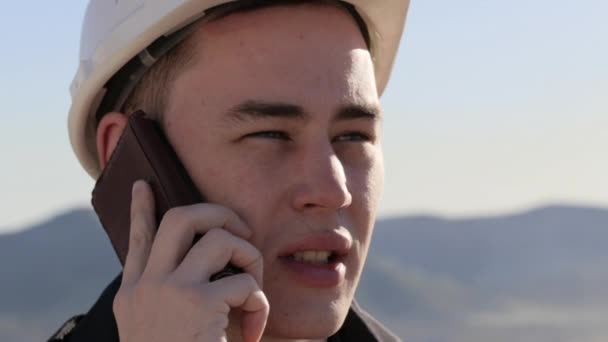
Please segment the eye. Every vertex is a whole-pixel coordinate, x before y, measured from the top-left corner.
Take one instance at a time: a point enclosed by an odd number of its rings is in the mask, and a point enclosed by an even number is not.
[[[289,136],[284,132],[280,131],[262,131],[253,133],[247,135],[247,137],[262,138],[273,139],[286,140],[290,140]]]
[[[360,132],[350,132],[343,134],[336,137],[333,141],[336,142],[356,142],[360,141],[364,142],[372,140],[371,139],[367,134]]]

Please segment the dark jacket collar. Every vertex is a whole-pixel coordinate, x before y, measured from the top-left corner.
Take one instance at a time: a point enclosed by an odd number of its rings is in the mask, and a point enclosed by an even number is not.
[[[48,342],[80,342],[84,341],[91,342],[119,342],[117,328],[113,313],[113,300],[120,286],[122,273],[107,287],[87,314],[74,317],[64,324],[51,338]],[[354,302],[341,329],[327,341],[332,342],[343,342],[352,341],[371,342],[400,341],[395,336],[363,310]]]

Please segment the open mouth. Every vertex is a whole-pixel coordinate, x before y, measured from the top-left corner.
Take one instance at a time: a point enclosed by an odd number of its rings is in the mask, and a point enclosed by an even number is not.
[[[279,257],[282,267],[287,271],[286,276],[298,286],[313,288],[334,288],[344,282],[346,278],[347,268],[347,259],[351,252],[352,241],[348,236],[342,237],[337,234],[327,234],[323,235],[319,235],[308,237],[285,247]]]
[[[299,251],[294,253],[290,255],[283,257],[288,260],[301,263],[316,264],[322,265],[325,264],[331,264],[339,261],[340,257],[336,251],[320,250],[309,250],[305,251]]]

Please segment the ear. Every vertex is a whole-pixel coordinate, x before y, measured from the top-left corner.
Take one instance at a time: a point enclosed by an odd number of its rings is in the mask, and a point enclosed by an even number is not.
[[[128,120],[128,116],[122,113],[116,112],[110,112],[103,116],[97,128],[96,141],[98,156],[98,160],[102,170],[105,168],[123,132],[127,125]]]

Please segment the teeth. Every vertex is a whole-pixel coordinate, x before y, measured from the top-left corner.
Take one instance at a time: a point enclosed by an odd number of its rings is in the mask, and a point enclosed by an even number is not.
[[[293,254],[293,260],[300,262],[304,262],[316,264],[324,264],[328,263],[330,255],[333,253],[329,251],[301,251]]]
[[[317,260],[322,260],[326,264],[331,254],[331,252],[329,251],[318,251],[317,250],[316,255]]]

